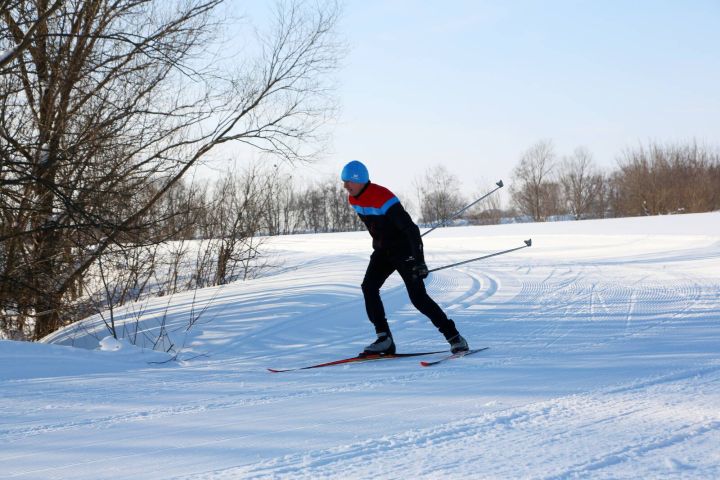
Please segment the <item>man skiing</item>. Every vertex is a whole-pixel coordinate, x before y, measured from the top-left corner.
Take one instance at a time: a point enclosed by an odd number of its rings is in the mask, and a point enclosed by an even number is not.
[[[429,274],[424,260],[423,245],[419,229],[395,195],[386,188],[370,182],[367,167],[355,159],[343,168],[341,175],[344,187],[348,193],[349,202],[366,226],[373,240],[373,251],[361,286],[368,317],[375,327],[377,339],[363,350],[363,354],[394,354],[396,349],[380,295],[380,288],[391,274],[397,271],[403,279],[412,303],[421,313],[428,317],[449,343],[452,354],[469,350],[467,341],[460,335],[454,323],[430,297],[426,292],[424,280]]]

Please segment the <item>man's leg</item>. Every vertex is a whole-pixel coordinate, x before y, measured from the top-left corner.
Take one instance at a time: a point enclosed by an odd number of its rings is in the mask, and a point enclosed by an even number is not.
[[[395,271],[395,268],[386,256],[377,252],[373,252],[370,259],[363,282],[361,286],[364,297],[367,314],[369,319],[373,324],[377,333],[390,333],[389,325],[386,318],[383,304],[380,295],[380,288],[391,274]]]
[[[439,306],[427,293],[423,280],[414,275],[409,267],[402,264],[398,266],[398,270],[406,286],[410,299],[413,304],[419,311],[430,319],[433,324],[444,336],[448,341],[459,334],[459,333],[453,321],[447,317],[447,316]]]

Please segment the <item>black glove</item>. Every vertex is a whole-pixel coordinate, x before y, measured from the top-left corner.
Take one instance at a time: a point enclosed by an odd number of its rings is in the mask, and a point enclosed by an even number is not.
[[[421,279],[426,279],[429,274],[428,268],[424,262],[419,262],[413,267],[413,271],[414,275]]]
[[[414,277],[421,279],[425,279],[429,274],[428,269],[423,259],[417,259],[413,256],[409,256],[405,261],[409,265],[411,270]]]

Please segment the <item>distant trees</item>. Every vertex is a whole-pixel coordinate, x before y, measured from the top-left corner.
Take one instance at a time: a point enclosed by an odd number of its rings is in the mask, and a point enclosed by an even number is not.
[[[560,162],[556,163],[552,144],[542,141],[531,147],[522,157],[514,172],[511,190],[513,203],[519,213],[539,222],[551,216],[569,215],[576,219],[700,212],[711,211],[720,208],[720,152],[694,143],[666,145],[655,143],[625,150],[618,160],[618,168],[608,173],[601,172],[594,163],[592,155],[587,149],[580,147]]]
[[[698,145],[694,142],[683,145],[668,145],[652,144],[625,150],[619,161],[619,169],[614,175],[612,181],[614,192],[614,206],[616,213],[630,216],[713,211],[720,208],[720,153]]]
[[[347,199],[347,193],[343,188],[340,182],[334,176],[326,180],[307,187],[300,192],[300,199],[297,205],[297,210],[299,218],[297,225],[301,230],[316,232],[334,232],[356,230],[360,228],[362,224],[355,212],[349,205]]]

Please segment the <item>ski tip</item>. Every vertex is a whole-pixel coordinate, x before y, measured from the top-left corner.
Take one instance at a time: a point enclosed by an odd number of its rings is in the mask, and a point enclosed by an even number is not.
[[[448,355],[439,359],[431,361],[420,361],[420,366],[427,367],[439,364],[452,359],[459,358],[479,352],[484,351],[489,349],[489,347],[480,347],[482,348],[472,349]]]
[[[268,371],[272,373],[280,373],[282,372],[286,370],[279,369],[267,368]]]

